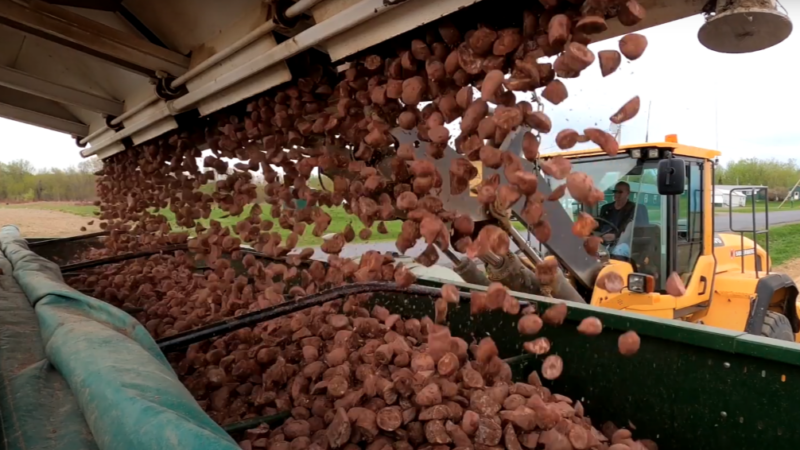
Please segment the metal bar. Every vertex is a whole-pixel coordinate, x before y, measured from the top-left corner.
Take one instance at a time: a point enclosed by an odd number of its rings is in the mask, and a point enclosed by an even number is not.
[[[0,101],[0,117],[4,117],[13,120],[72,135],[79,136],[84,136],[88,134],[89,127],[82,123],[76,121],[70,120],[32,109],[24,108]]]
[[[757,232],[756,201],[756,192],[754,188],[751,192],[752,201],[751,202],[752,218],[753,230],[754,254],[753,254],[755,274],[756,278],[758,278],[758,265],[756,264]],[[746,254],[743,248],[742,260],[744,261]]]
[[[65,104],[73,105],[87,110],[116,116],[123,112],[123,103],[116,100],[105,98],[94,94],[51,82],[5,66],[0,66],[0,85],[13,89]]]
[[[176,89],[184,85],[189,81],[225,59],[238,52],[252,43],[271,32],[277,27],[272,21],[267,21],[231,45],[218,52],[191,69],[183,75],[175,80],[170,85],[172,89]],[[301,0],[286,10],[285,15],[289,18],[293,18],[304,13],[323,0]]]
[[[770,252],[769,247],[770,237],[769,214],[769,190],[768,186],[765,190],[765,224],[766,238],[765,236],[766,244],[766,251],[767,255],[766,266],[766,275],[768,276],[770,272]],[[754,248],[757,247],[757,242],[756,240]],[[754,259],[755,257],[755,248],[754,249]]]
[[[93,238],[95,237],[106,236],[111,233],[108,231],[101,231],[98,232],[61,238],[48,239],[40,241],[33,242],[28,244],[29,249],[40,247],[45,245],[58,244]]]
[[[97,145],[93,145],[89,148],[85,149],[80,152],[83,157],[88,157],[94,155],[111,146],[123,139],[131,136],[166,118],[171,116],[169,109],[164,105],[158,105],[163,107],[161,107],[148,116],[139,121],[127,126],[122,130],[114,134],[108,139],[102,142]]]
[[[0,22],[10,27],[77,50],[129,70],[147,76],[152,76],[158,71],[163,71],[177,76],[185,72],[189,64],[189,59],[183,55],[161,48],[133,35],[126,34],[59,7],[40,2],[32,2],[36,8],[16,3],[10,0],[0,0]]]
[[[226,319],[200,328],[175,335],[156,341],[160,349],[165,353],[176,351],[195,343],[226,334],[237,330],[313,307],[351,295],[374,292],[392,292],[435,297],[441,296],[441,289],[414,285],[404,288],[390,282],[370,282],[368,283],[357,283],[331,289],[293,301],[284,303],[257,311]],[[461,291],[461,298],[468,298],[469,294]]]
[[[395,7],[384,0],[364,0],[341,12],[332,18],[313,27],[280,44],[262,55],[203,86],[171,102],[171,106],[174,113],[184,112],[196,106],[199,102],[232,86],[239,82],[264,70],[279,62],[291,57],[330,38],[384,13]]]
[[[189,248],[185,243],[166,247],[155,250],[151,250],[112,256],[110,257],[61,266],[60,268],[62,273],[73,272],[104,265],[122,262],[129,260],[152,256],[157,254],[170,253],[181,250],[186,250]]]
[[[111,125],[117,125],[121,123],[144,109],[159,100],[159,98],[156,94],[152,94],[143,101],[135,106],[129,109],[111,121]],[[80,143],[85,145],[95,138],[109,130],[110,129],[104,125],[81,140]],[[84,154],[84,152],[92,149],[81,151],[82,156],[87,157],[92,155],[95,153]]]
[[[174,80],[169,86],[173,89],[177,89],[184,85],[213,66],[221,62],[235,53],[271,32],[277,26],[271,21],[267,21],[231,45],[216,53],[204,60],[181,76]]]
[[[286,17],[293,18],[303,14],[321,2],[323,0],[299,0],[292,6],[287,9],[285,13]]]

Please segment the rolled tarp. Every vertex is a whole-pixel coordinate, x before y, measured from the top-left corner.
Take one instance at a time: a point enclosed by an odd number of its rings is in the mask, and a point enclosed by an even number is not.
[[[35,312],[46,358],[65,380],[81,411],[99,449],[104,450],[142,449],[155,450],[180,448],[184,450],[235,450],[240,448],[224,431],[205,414],[189,392],[181,383],[155,342],[143,326],[128,314],[110,305],[76,291],[64,283],[58,265],[31,252],[15,227],[0,228],[0,250],[10,264],[13,278]]]

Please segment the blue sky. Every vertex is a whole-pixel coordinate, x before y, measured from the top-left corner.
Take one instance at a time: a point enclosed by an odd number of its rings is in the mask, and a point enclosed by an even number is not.
[[[577,79],[565,80],[571,97],[559,106],[547,105],[545,111],[552,117],[554,132],[544,138],[542,148],[556,151],[553,141],[557,131],[566,128],[582,129],[588,127],[609,128],[609,116],[635,94],[641,97],[642,105],[639,116],[622,126],[623,144],[643,143],[648,132],[647,117],[650,108],[649,141],[661,141],[666,134],[677,134],[683,144],[722,150],[722,162],[749,157],[788,159],[797,156],[800,145],[800,127],[795,109],[800,103],[800,90],[797,86],[797,59],[800,54],[800,32],[796,31],[783,43],[761,52],[742,55],[719,54],[706,49],[697,40],[697,33],[704,20],[700,15],[643,31],[650,44],[643,57],[635,62],[623,62],[618,72],[602,79],[597,62]],[[28,159],[37,167],[66,167],[81,162],[79,150],[69,136],[0,118],[0,134],[3,138],[0,161],[6,162],[21,157]],[[592,44],[593,51],[617,47],[617,39]],[[800,2],[784,2],[793,18],[800,14]]]

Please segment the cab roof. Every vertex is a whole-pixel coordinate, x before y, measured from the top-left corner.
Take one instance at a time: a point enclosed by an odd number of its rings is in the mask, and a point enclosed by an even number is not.
[[[619,153],[627,153],[633,149],[657,147],[658,148],[670,149],[675,155],[699,158],[704,159],[713,159],[721,155],[720,151],[684,145],[679,143],[665,142],[659,142],[655,143],[649,143],[620,146]],[[557,152],[542,154],[541,156],[545,158],[560,156],[570,159],[592,156],[596,156],[604,154],[603,150],[598,148],[583,150],[574,150]]]

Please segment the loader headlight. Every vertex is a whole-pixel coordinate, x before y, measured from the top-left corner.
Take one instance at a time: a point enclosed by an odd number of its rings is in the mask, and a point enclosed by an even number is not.
[[[630,154],[633,159],[640,159],[642,155],[641,150],[642,149],[632,149]]]
[[[654,277],[649,275],[637,273],[633,273],[628,275],[628,287],[629,291],[637,293],[650,293],[654,292],[655,284]]]
[[[648,149],[648,159],[658,159],[659,157],[659,150],[656,148],[650,148],[652,149]]]

